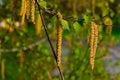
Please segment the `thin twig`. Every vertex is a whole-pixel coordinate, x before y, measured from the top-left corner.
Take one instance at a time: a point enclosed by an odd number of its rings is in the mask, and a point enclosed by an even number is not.
[[[74,22],[79,20],[83,20],[83,18],[76,18],[72,16],[63,16],[63,19],[68,20],[70,20]],[[40,6],[40,10],[41,8],[44,12],[54,16],[55,15],[58,13],[54,11],[54,12],[48,9],[46,9],[42,7],[39,5]],[[119,26],[117,25],[104,24],[103,23],[98,25],[111,26]],[[102,16],[104,17],[100,17],[103,18],[107,16]],[[83,17],[82,15],[81,17]]]
[[[56,61],[57,63],[57,56],[54,49],[51,41],[47,31],[47,26],[46,26],[44,18],[42,13],[42,9],[37,0],[35,0],[35,1],[37,5],[39,10],[39,14],[40,14],[43,25],[47,38],[49,42],[51,48]],[[64,80],[64,78],[61,68],[58,66],[57,66],[60,74],[60,78],[63,80]]]

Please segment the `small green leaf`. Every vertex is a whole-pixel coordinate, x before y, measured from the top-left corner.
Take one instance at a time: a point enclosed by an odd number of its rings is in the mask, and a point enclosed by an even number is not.
[[[75,32],[79,32],[80,30],[80,24],[78,22],[74,22],[76,23],[73,23],[73,25]]]
[[[5,42],[9,41],[10,37],[9,36],[5,36]]]
[[[109,10],[107,9],[105,9],[102,14],[103,17],[109,14]]]
[[[65,28],[67,29],[70,30],[69,27],[68,21],[62,19],[61,22],[61,23],[64,29]]]
[[[84,16],[85,23],[90,23],[92,21],[92,17],[90,16],[84,15],[83,18]]]
[[[41,1],[40,0],[39,5],[46,9],[47,7],[46,8],[47,4],[46,1]]]
[[[116,1],[114,0],[110,0],[111,3],[114,3]]]

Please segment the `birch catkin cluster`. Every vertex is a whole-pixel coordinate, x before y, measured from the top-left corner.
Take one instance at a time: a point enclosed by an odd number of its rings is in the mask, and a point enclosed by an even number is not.
[[[57,30],[57,60],[58,66],[62,67],[61,66],[61,55],[62,41],[62,35],[63,29],[61,24],[62,16],[60,12],[57,13],[58,22],[57,27],[58,25]]]
[[[35,1],[33,0],[22,0],[22,3],[20,15],[22,16],[22,19],[21,24],[24,24],[25,20],[25,16],[27,19],[31,19],[32,22],[35,23],[35,19],[34,15],[35,11]]]
[[[98,31],[97,24],[95,22],[91,22],[91,27],[90,25],[91,31],[90,35],[91,33],[90,38],[90,64],[93,71],[94,68],[94,63],[95,55],[97,47],[98,35]]]

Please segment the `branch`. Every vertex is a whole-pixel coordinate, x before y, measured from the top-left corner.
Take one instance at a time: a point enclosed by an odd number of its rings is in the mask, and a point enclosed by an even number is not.
[[[81,20],[79,21],[84,20],[83,17],[84,16],[80,16],[83,18],[76,18],[72,16],[63,16],[63,19],[68,20],[70,20],[74,22],[79,20]],[[56,16],[57,12],[54,12],[48,9],[46,9],[40,6],[39,3],[37,4],[41,7],[39,8],[44,11],[44,12],[54,16],[55,14]],[[115,25],[105,24],[101,23],[103,24],[98,24],[98,25],[111,26],[118,26],[120,25]],[[102,16],[104,17],[100,17],[103,18],[107,16]]]
[[[38,46],[41,40],[38,40],[33,43],[27,46],[22,46],[24,47],[20,48],[15,47],[17,48],[8,49],[4,49],[0,48],[0,52],[4,53],[3,52],[5,53],[6,52],[16,52],[21,50],[26,51],[32,49],[33,49],[33,47],[37,46],[37,44]]]
[[[43,7],[42,9],[38,2],[38,0],[35,0],[36,3],[38,7],[39,13],[41,17],[42,22],[46,35],[49,42],[51,48],[56,61],[57,63],[57,56],[54,49],[51,41],[47,31],[47,26],[46,26],[44,18],[42,13]],[[64,80],[64,78],[61,68],[58,66],[57,66],[60,74],[60,78],[63,80]],[[57,13],[48,12],[47,10],[47,12],[52,14],[56,14]]]

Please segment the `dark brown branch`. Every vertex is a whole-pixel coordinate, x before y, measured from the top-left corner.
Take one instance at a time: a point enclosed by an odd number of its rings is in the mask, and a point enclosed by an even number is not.
[[[38,7],[39,13],[41,17],[42,22],[46,35],[49,42],[51,48],[56,61],[57,63],[57,56],[54,49],[51,41],[47,31],[47,26],[46,26],[44,18],[42,13],[43,7],[42,9],[38,2],[39,1],[35,0],[36,3]],[[64,78],[61,68],[58,66],[57,66],[60,74],[60,78],[63,80],[64,80]],[[53,13],[51,14],[55,14],[57,13]],[[47,12],[50,13],[52,12]]]

